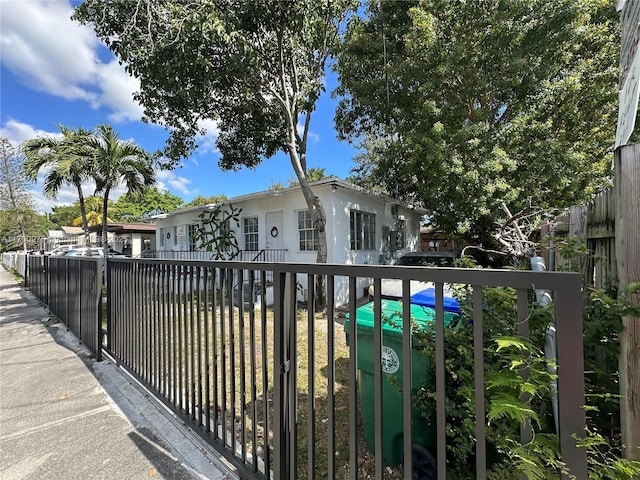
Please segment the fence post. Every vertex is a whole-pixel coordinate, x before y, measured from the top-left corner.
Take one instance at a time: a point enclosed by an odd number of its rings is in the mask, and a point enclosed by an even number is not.
[[[274,272],[274,413],[274,478],[281,480],[292,480],[295,476],[295,468],[291,468],[295,463],[295,458],[292,458],[293,450],[292,439],[295,426],[294,410],[295,406],[290,396],[292,377],[291,340],[292,316],[296,313],[291,311],[292,300],[291,291],[292,273]]]
[[[640,282],[640,236],[638,232],[640,228],[640,144],[630,144],[618,148],[614,153],[614,166],[616,197],[616,252],[620,292],[631,283]],[[622,318],[624,330],[620,335],[621,351],[619,361],[621,405],[621,421],[622,439],[624,447],[623,456],[629,459],[640,460],[640,317],[627,316]],[[636,294],[628,298],[636,306],[640,306],[640,295]]]

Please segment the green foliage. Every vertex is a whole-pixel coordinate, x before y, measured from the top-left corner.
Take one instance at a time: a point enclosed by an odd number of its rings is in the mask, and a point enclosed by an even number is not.
[[[29,139],[20,146],[26,158],[24,168],[26,175],[33,180],[37,179],[38,175],[45,171],[47,172],[44,181],[44,194],[51,198],[55,198],[63,185],[71,185],[75,187],[78,194],[81,223],[85,232],[85,240],[88,245],[88,226],[82,186],[83,182],[96,177],[97,168],[90,143],[91,132],[81,127],[74,130],[63,125],[57,125],[63,137],[42,136]]]
[[[308,187],[307,146],[312,116],[319,98],[325,89],[324,77],[327,64],[338,41],[338,35],[345,18],[359,7],[359,0],[334,0],[327,2],[312,0],[244,0],[233,2],[226,0],[202,0],[194,3],[171,0],[145,1],[145,8],[128,0],[86,0],[74,10],[72,18],[84,24],[90,24],[97,35],[136,78],[140,79],[140,90],[134,97],[144,107],[145,119],[165,126],[171,132],[163,152],[164,166],[171,168],[195,149],[198,137],[205,132],[203,124],[214,121],[218,131],[216,145],[220,153],[219,166],[224,169],[252,168],[281,152],[287,155],[300,185],[318,236],[317,263],[327,262],[326,215],[321,200]],[[316,292],[318,308],[324,307],[325,290],[323,277],[318,277]]]
[[[202,196],[198,196],[186,204],[185,207],[189,207],[205,205],[216,204],[225,202],[229,198],[224,194],[222,195],[215,195],[207,197]]]
[[[127,193],[118,198],[114,205],[110,207],[111,217],[115,220],[125,222],[139,222],[148,220],[151,216],[178,210],[184,206],[184,202],[182,198],[176,196],[165,190],[161,192],[156,188],[149,188],[140,193]]]
[[[330,176],[325,174],[325,168],[320,168],[312,167],[308,169],[307,176],[307,182],[313,182],[318,181],[326,178]],[[288,186],[291,187],[295,186],[299,186],[299,182],[295,177],[290,177]]]
[[[496,230],[502,201],[514,212],[529,198],[540,208],[555,208],[582,203],[609,182],[610,149],[615,133],[619,46],[619,22],[613,1],[537,0],[452,2],[445,0],[407,1],[369,1],[364,16],[352,17],[345,32],[336,68],[341,82],[335,93],[340,99],[336,119],[339,135],[363,148],[353,175],[361,185],[426,206],[434,223],[447,233],[460,233],[474,239]]]
[[[23,170],[23,159],[21,155],[6,138],[0,138],[0,211],[3,211],[3,223],[0,227],[4,232],[3,238],[0,242],[0,248],[13,248],[12,245],[16,245],[22,249],[27,249],[32,242],[28,240],[28,232],[33,230],[33,217],[36,213],[32,211],[33,199],[28,190],[30,180]]]
[[[29,208],[0,210],[0,251],[9,251],[22,250],[23,248],[32,249],[36,250],[40,248],[40,238],[46,236],[47,230],[52,228],[52,224],[48,220],[45,215],[42,215]]]
[[[639,478],[640,474],[640,461],[637,461],[621,458],[621,448],[614,446],[599,433],[589,430],[587,437],[576,439],[578,446],[586,449],[588,453],[589,473],[589,480],[633,480]]]
[[[28,192],[28,188],[32,182],[28,176],[23,172],[23,164],[24,160],[20,151],[15,149],[8,139],[4,138],[0,138],[0,209],[5,210],[12,209],[31,208],[33,205],[33,199]]]
[[[230,204],[226,206],[217,203],[212,210],[203,211],[199,215],[200,221],[193,239],[200,244],[200,248],[213,253],[211,258],[214,260],[221,260],[232,259],[236,257],[240,250],[233,226],[240,227],[240,214],[243,210]]]
[[[79,203],[75,202],[74,204],[70,205],[65,205],[53,206],[49,218],[58,230],[63,226],[69,226],[73,225],[74,219],[82,215],[80,210]]]
[[[564,472],[570,474],[561,460],[552,412],[550,382],[557,379],[553,361],[546,359],[542,350],[547,326],[553,319],[551,310],[536,305],[532,291],[529,300],[530,308],[528,314],[529,338],[519,337],[515,319],[517,292],[508,288],[483,288],[483,347],[485,384],[486,432],[488,452],[488,479],[496,479],[554,479]],[[592,290],[585,308],[584,321],[585,328],[584,345],[586,371],[587,415],[588,429],[584,438],[579,439],[579,445],[588,450],[589,479],[630,479],[640,474],[640,463],[621,459],[619,440],[619,426],[611,419],[619,416],[617,386],[617,356],[619,349],[617,334],[621,328],[621,314],[639,314],[628,298],[640,290],[640,285],[632,285],[619,299],[600,290]],[[475,405],[472,313],[470,309],[470,290],[465,286],[453,286],[461,303],[461,320],[456,327],[445,329],[445,396],[448,473],[457,478],[471,478],[474,474],[475,429]],[[434,384],[430,381],[422,385],[413,397],[414,406],[428,419],[432,419],[436,409]],[[431,364],[435,364],[435,346],[430,332],[417,327],[414,321],[412,331],[421,349]],[[530,425],[533,433],[531,441],[523,446],[520,442],[521,425]]]
[[[112,190],[123,184],[129,194],[141,194],[149,187],[155,183],[155,172],[153,160],[145,150],[131,142],[120,140],[119,136],[109,124],[103,124],[96,127],[94,134],[87,139],[87,146],[91,149],[96,168],[94,179],[96,183],[96,192],[102,193],[102,228],[101,243],[105,250],[105,258],[107,255],[107,231],[109,196]]]

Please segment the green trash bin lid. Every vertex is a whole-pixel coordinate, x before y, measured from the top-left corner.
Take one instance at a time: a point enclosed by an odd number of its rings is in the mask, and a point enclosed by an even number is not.
[[[402,336],[402,311],[403,307],[402,302],[395,300],[389,300],[383,299],[381,302],[381,308],[383,323],[382,329],[384,334],[388,334]],[[431,325],[435,320],[435,309],[428,307],[414,304],[410,304],[410,308],[412,320],[419,326],[425,330],[431,329]],[[370,302],[356,309],[356,315],[357,321],[356,325],[358,332],[372,332],[374,327],[374,302]],[[444,318],[445,327],[454,327],[459,317],[456,313],[444,311]],[[347,331],[350,321],[348,313],[344,326],[345,331]]]

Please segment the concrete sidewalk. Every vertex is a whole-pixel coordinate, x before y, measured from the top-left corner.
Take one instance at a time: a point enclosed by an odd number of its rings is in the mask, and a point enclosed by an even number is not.
[[[109,361],[96,362],[91,359],[89,353],[63,325],[49,319],[49,315],[34,296],[20,288],[8,272],[0,265],[0,477],[4,480],[35,479],[114,479],[232,479],[237,477],[233,470],[195,434],[190,432],[159,403],[149,398],[131,378]]]

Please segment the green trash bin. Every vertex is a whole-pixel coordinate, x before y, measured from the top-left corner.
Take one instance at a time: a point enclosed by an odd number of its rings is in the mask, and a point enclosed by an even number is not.
[[[402,463],[404,433],[402,395],[403,371],[402,358],[403,354],[402,333],[402,305],[400,301],[382,300],[383,333],[382,344],[382,408],[383,412],[382,425],[382,456],[385,463],[395,465]],[[370,450],[375,453],[374,372],[374,302],[370,302],[356,310],[357,360],[357,374],[365,440]],[[436,445],[435,419],[428,420],[413,407],[411,415],[412,419],[412,443],[420,445],[428,449]],[[435,384],[435,373],[426,356],[419,351],[419,345],[414,344],[412,355],[412,394],[416,392],[425,381]],[[431,329],[427,322],[435,319],[435,310],[428,307],[411,304],[411,315],[414,322],[426,329]],[[445,327],[451,327],[457,322],[458,314],[451,312],[445,312]],[[346,318],[344,326],[348,346],[350,318]],[[389,377],[395,377],[393,384]]]

